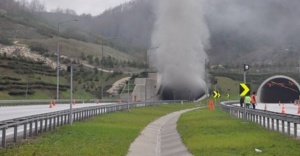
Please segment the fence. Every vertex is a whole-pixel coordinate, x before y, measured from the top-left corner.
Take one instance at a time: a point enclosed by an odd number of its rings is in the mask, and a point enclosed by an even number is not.
[[[221,109],[226,112],[238,118],[241,118],[245,120],[245,121],[249,121],[254,122],[268,129],[270,129],[278,132],[285,133],[296,138],[299,137],[298,128],[298,127],[300,123],[300,116],[294,115],[271,112],[262,110],[252,109],[246,109],[243,107],[235,106],[232,104],[239,104],[239,102],[237,101],[227,101],[225,102],[221,102]]]
[[[25,139],[34,135],[37,135],[55,129],[56,127],[71,123],[71,121],[81,121],[90,117],[103,114],[124,110],[132,108],[150,106],[157,105],[159,102],[139,102],[141,103],[117,104],[103,105],[72,109],[72,116],[70,116],[70,110],[59,111],[55,112],[38,115],[35,115],[24,117],[12,119],[10,120],[0,121],[0,131],[3,133],[0,133],[1,137],[1,145],[4,149],[7,145],[7,142],[17,143],[18,139],[22,138]],[[179,101],[160,101],[160,103],[176,103]]]

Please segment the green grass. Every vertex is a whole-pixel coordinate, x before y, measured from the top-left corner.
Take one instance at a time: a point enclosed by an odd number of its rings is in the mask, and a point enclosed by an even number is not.
[[[182,136],[184,143],[192,153],[193,155],[210,156],[252,156],[250,155],[268,156],[299,155],[300,151],[300,141],[289,137],[283,134],[268,130],[254,123],[249,122],[245,123],[241,120],[233,118],[228,114],[218,110],[214,111],[210,111],[205,109],[195,111],[186,113],[180,119],[178,123],[178,128],[179,132]],[[255,152],[255,148],[262,150],[262,153]]]
[[[92,118],[84,122],[77,122],[70,126],[66,126],[60,127],[55,131],[43,134],[36,139],[27,141],[14,147],[0,150],[0,155],[7,156],[30,156],[34,155],[51,156],[55,155],[68,156],[117,156],[122,156],[126,154],[131,144],[145,126],[155,119],[168,113],[188,108],[194,107],[199,104],[176,104],[172,105],[161,105],[157,106],[132,109],[130,113],[126,111],[103,115]]]

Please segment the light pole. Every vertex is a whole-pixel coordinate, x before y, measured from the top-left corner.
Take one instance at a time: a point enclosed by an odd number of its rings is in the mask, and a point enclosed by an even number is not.
[[[64,23],[71,22],[79,21],[76,19],[74,20],[72,20],[60,22],[57,24],[58,37],[57,38],[57,68],[56,66],[57,70],[57,90],[56,99],[59,100],[59,78],[60,62],[60,25]]]
[[[70,106],[69,121],[70,125],[72,125],[73,120],[72,113],[72,108],[73,94],[73,65],[72,65],[68,66],[68,67],[67,71],[70,72]]]
[[[128,96],[127,94],[128,97],[127,98],[127,106],[128,112],[130,112],[129,103],[129,96],[130,98],[129,89],[129,81],[130,80],[126,81],[127,87]]]

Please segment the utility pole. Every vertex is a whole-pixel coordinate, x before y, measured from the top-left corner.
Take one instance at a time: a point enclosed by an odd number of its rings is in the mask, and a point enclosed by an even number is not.
[[[244,84],[246,84],[246,73],[249,69],[249,65],[245,64],[244,65]],[[244,102],[244,122],[246,122],[246,105]]]
[[[68,65],[67,71],[70,72],[70,107],[69,122],[71,126],[73,121],[72,112],[72,108],[73,94],[73,67],[71,64],[69,67]]]
[[[103,87],[104,83],[103,77],[104,71],[103,73],[104,65],[104,60],[103,56],[104,57],[103,53],[104,49],[103,46],[103,42],[101,43],[102,47],[102,51],[101,62],[102,67],[101,65],[101,99],[103,99],[103,89],[104,85]]]

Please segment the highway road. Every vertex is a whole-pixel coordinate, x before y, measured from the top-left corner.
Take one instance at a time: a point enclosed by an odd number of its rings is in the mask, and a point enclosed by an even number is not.
[[[70,109],[70,104],[55,104],[57,105],[49,109],[49,105],[38,105],[20,106],[8,106],[0,107],[0,121],[12,119],[22,117],[28,116],[41,114],[53,112],[57,111],[68,110]],[[108,105],[113,103],[102,103],[98,104],[94,103],[89,103],[87,104],[78,104],[72,105],[72,108],[79,108],[86,107],[104,105]]]
[[[277,104],[273,103],[266,103],[268,104],[262,103],[258,103],[256,107],[256,108],[261,110],[265,110],[265,106],[266,106],[266,110],[268,111],[281,113],[282,111],[283,104],[279,105],[277,102]],[[291,103],[286,103],[288,104],[284,104],[284,106],[286,114],[300,115],[300,114],[296,114],[298,113],[298,106],[295,105]],[[238,105],[240,104],[235,104]]]

